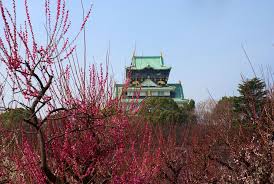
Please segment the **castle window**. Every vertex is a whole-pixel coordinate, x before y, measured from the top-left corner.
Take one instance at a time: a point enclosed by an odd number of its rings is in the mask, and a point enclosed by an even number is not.
[[[154,96],[158,96],[158,92],[156,91],[152,91],[151,95]]]
[[[134,94],[135,93],[131,91],[127,93],[127,96],[132,97]]]
[[[140,96],[147,96],[147,93],[143,91],[141,91],[140,94]]]
[[[164,96],[165,92],[164,94],[164,91],[159,91],[158,94],[158,96]]]

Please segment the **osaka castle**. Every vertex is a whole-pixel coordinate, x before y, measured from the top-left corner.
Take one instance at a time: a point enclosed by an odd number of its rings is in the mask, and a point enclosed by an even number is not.
[[[184,99],[183,88],[181,82],[175,83],[168,83],[169,76],[171,69],[171,67],[165,65],[164,60],[162,55],[160,56],[133,56],[130,67],[126,67],[126,77],[129,81],[128,80],[127,88],[125,88],[125,84],[115,84],[115,93],[116,97],[124,95],[123,101],[130,103],[133,99],[136,101],[137,95],[138,97],[137,101],[140,102],[146,98],[151,97],[169,97],[173,99],[180,107],[189,100]]]

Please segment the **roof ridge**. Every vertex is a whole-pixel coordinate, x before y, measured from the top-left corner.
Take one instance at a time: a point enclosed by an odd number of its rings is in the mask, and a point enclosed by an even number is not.
[[[169,70],[172,68],[167,66],[166,66],[164,62],[163,56],[135,56],[135,54],[132,58],[132,60],[130,68],[133,69],[141,70],[145,68],[151,68],[161,70]]]

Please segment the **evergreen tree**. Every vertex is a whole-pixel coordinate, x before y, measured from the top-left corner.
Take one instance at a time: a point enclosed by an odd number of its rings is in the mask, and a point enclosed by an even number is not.
[[[264,106],[266,102],[266,98],[267,92],[265,82],[260,79],[256,77],[255,78],[243,81],[243,83],[239,85],[238,92],[239,90],[240,95],[239,97],[235,99],[235,111],[241,113],[241,119],[248,122],[251,121],[253,122],[261,116]]]
[[[174,100],[170,98],[150,97],[152,98],[147,98],[144,102],[141,109],[140,110],[140,115],[144,116],[147,120],[153,123],[170,123],[168,122],[176,123],[180,122],[182,118],[182,115],[180,109]]]
[[[150,97],[152,98],[147,98],[144,102],[139,112],[139,114],[145,118],[149,121],[153,123],[165,123],[163,124],[170,123],[186,123],[190,121],[195,119],[194,114],[195,104],[194,100],[190,100],[187,104],[187,102],[181,107],[178,106],[176,102],[172,99],[171,98],[155,97]]]
[[[195,101],[192,99],[187,102],[186,102],[180,107],[182,115],[183,119],[182,117],[182,122],[189,123],[195,123],[196,121],[195,106]]]
[[[30,112],[25,109],[21,108],[17,108],[13,109],[9,109],[6,111],[0,114],[0,121],[4,124],[2,125],[6,128],[12,129],[16,128],[20,128],[20,127],[22,124],[26,127],[26,126],[25,122],[24,125],[23,123],[24,119],[29,117],[31,115]]]

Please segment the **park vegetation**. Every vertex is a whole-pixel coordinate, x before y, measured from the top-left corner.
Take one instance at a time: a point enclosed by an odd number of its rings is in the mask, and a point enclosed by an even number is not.
[[[212,101],[201,106],[190,101],[180,108],[172,99],[164,98],[153,98],[145,100],[139,107],[134,104],[129,106],[122,103],[123,96],[114,99],[113,90],[113,83],[108,71],[108,64],[97,67],[95,65],[87,66],[86,59],[81,63],[77,58],[76,41],[85,31],[85,27],[90,16],[91,8],[83,17],[83,22],[75,36],[68,35],[71,25],[65,0],[56,0],[56,4],[50,4],[50,0],[45,0],[45,25],[47,40],[41,43],[35,33],[27,0],[24,5],[26,20],[23,24],[18,24],[16,20],[16,0],[11,1],[11,6],[6,5],[6,1],[0,0],[1,23],[3,34],[0,38],[0,63],[6,69],[6,73],[1,75],[0,91],[1,101],[0,128],[0,183],[54,183],[58,184],[65,183],[136,183],[265,183],[274,183],[274,170],[274,95],[273,82],[266,86],[265,81],[257,77],[250,79],[243,79],[238,88],[240,96],[224,97],[218,101]]]

